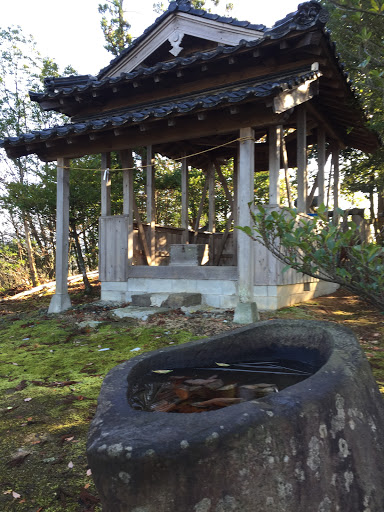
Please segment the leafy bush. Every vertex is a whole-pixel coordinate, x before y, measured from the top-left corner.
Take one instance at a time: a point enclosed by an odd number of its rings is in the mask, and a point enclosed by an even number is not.
[[[341,210],[337,211],[339,216],[344,221],[340,223],[329,221],[325,207],[319,207],[316,217],[300,214],[294,209],[285,208],[278,210],[271,210],[258,204],[256,212],[251,211],[254,224],[252,228],[248,226],[238,228],[270,250],[275,257],[284,262],[287,266],[308,275],[322,280],[339,284],[354,293],[366,299],[384,312],[384,248],[376,244],[361,241],[356,223],[347,221],[346,213]]]

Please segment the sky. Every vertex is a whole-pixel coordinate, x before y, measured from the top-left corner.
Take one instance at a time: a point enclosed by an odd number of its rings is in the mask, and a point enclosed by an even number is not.
[[[12,25],[19,25],[25,35],[32,34],[37,44],[37,48],[44,57],[49,57],[58,63],[61,71],[69,64],[73,66],[79,74],[96,74],[109,63],[114,56],[103,49],[105,43],[100,26],[101,16],[98,11],[99,0],[2,0],[0,24],[0,28],[5,28]],[[289,13],[296,10],[300,0],[232,0],[234,7],[230,15],[240,20],[247,20],[257,24],[261,23],[269,27]],[[141,0],[134,2],[130,0],[125,0],[124,5],[127,19],[131,25],[131,33],[134,38],[140,36],[145,29],[153,23],[158,15],[153,10],[154,0]],[[226,0],[221,0],[219,6],[211,11],[224,15]],[[164,4],[168,4],[168,0],[164,0]]]

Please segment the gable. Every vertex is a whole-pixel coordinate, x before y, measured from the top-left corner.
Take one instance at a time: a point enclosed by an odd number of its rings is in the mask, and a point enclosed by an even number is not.
[[[244,27],[238,22],[233,24],[208,18],[195,16],[185,12],[176,12],[169,16],[147,33],[137,46],[132,48],[120,59],[108,69],[107,77],[115,77],[124,72],[131,72],[141,65],[147,65],[147,60],[153,65],[154,56],[157,62],[172,59],[177,56],[184,56],[189,53],[205,49],[214,48],[219,45],[236,46],[242,40],[250,41],[259,39],[265,33],[261,30],[257,30]]]

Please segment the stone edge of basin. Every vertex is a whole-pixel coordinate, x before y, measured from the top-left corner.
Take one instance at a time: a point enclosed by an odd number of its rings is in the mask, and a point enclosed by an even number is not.
[[[131,439],[132,457],[139,458],[150,449],[170,458],[174,450],[178,451],[184,440],[191,446],[216,435],[225,436],[251,424],[269,423],[275,415],[292,416],[298,413],[306,404],[333,394],[337,390],[346,385],[354,372],[371,373],[370,367],[353,333],[350,329],[331,323],[305,320],[277,320],[261,322],[223,334],[147,353],[114,367],[105,378],[99,397],[97,413],[91,424],[87,452],[90,459],[94,453],[108,458],[110,453],[109,447],[120,445],[123,431],[125,438]],[[158,369],[190,366],[193,359],[193,366],[210,364],[218,358],[230,362],[238,361],[244,352],[261,347],[279,346],[279,344],[318,350],[324,359],[324,365],[309,378],[276,394],[254,401],[242,403],[214,411],[186,414],[155,413],[135,410],[128,405],[127,396],[129,389],[128,381],[135,381],[139,373]],[[120,451],[116,448],[114,457],[124,459],[126,455],[124,448]],[[157,439],[154,447],[153,432],[156,431]],[[220,345],[220,357],[214,354]],[[278,340],[284,337],[284,343]],[[222,423],[226,426],[221,430]]]

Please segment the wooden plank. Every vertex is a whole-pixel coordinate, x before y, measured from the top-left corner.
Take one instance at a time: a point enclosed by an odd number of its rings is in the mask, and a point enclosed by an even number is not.
[[[111,164],[111,157],[110,153],[102,153],[101,158],[101,216],[111,216],[111,180],[109,171]]]
[[[99,261],[99,277],[100,281],[119,282],[124,282],[127,278],[127,271],[128,237],[129,217],[125,215],[113,216],[108,217],[102,216],[99,219],[99,242],[100,246]]]

